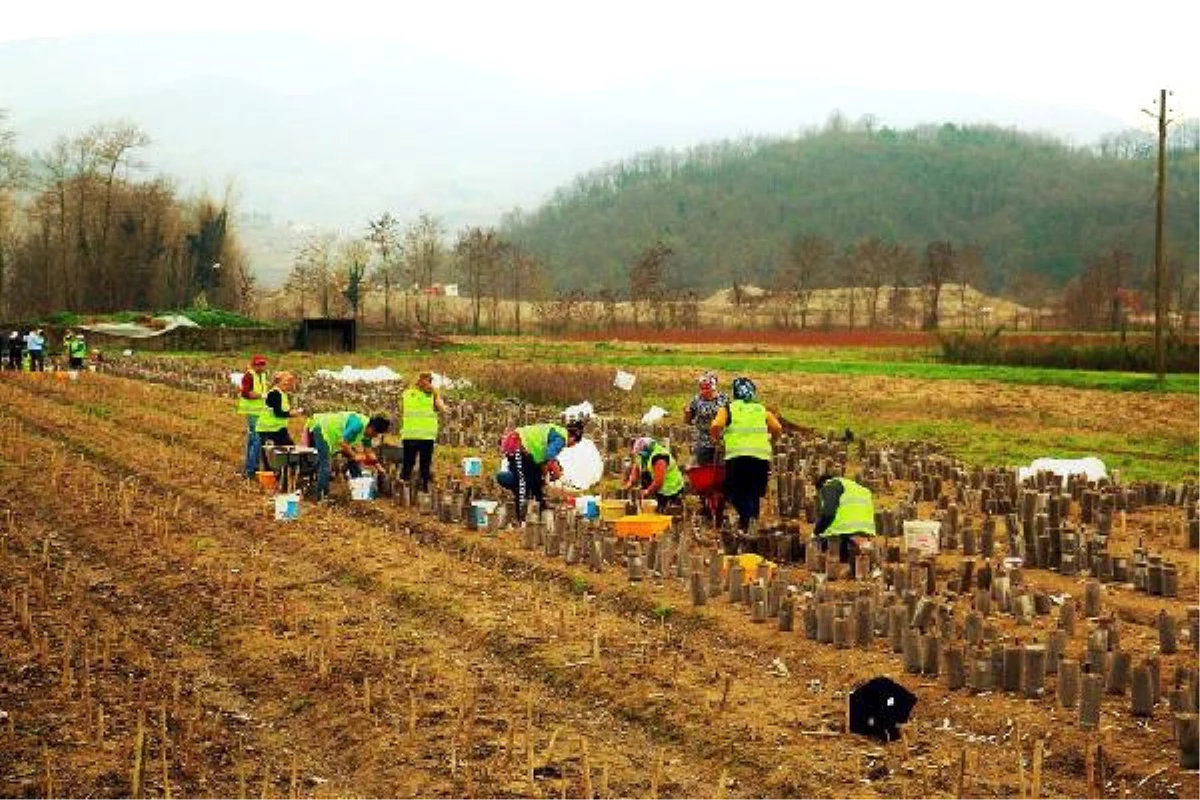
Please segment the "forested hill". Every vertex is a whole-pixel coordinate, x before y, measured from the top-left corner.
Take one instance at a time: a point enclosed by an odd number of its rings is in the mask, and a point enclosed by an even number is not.
[[[1049,285],[1061,285],[1105,253],[1129,253],[1129,286],[1149,286],[1154,244],[1156,142],[1146,134],[1133,131],[1108,137],[1096,148],[1081,149],[1045,136],[992,127],[963,127],[946,124],[903,131],[835,128],[786,139],[755,139],[702,146],[683,152],[654,151],[583,175],[536,210],[508,215],[502,234],[541,259],[558,289],[629,291],[630,265],[660,242],[671,250],[662,279],[668,288],[707,291],[738,281],[770,286],[819,242],[828,262],[812,273],[817,285],[848,285],[857,267],[851,254],[870,240],[909,254],[909,281],[915,281],[928,244],[940,240],[972,255],[973,283],[1000,292],[1032,274]],[[1166,240],[1168,260],[1193,271],[1197,262],[1198,202],[1197,122],[1173,124],[1168,154]]]

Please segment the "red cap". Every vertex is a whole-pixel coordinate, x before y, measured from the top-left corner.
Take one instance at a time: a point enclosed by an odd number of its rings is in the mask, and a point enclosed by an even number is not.
[[[265,356],[261,355],[254,355],[251,360],[252,366],[264,366],[267,364],[267,360]]]

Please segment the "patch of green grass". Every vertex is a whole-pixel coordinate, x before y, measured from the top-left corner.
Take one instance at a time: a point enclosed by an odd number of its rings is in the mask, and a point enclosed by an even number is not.
[[[586,579],[579,575],[572,575],[570,578],[570,589],[572,593],[578,596],[582,596],[590,590],[590,585]]]
[[[670,367],[714,370],[727,374],[781,374],[867,376],[891,376],[924,380],[991,381],[1014,384],[1141,392],[1157,390],[1155,376],[1139,373],[1032,367],[953,364],[941,362],[936,348],[807,348],[789,353],[779,350],[725,351],[683,350],[652,345],[622,347],[609,343],[557,343],[532,340],[492,347],[490,357],[495,360],[518,358],[567,364],[599,364],[630,368]],[[1174,393],[1195,393],[1200,391],[1200,374],[1178,373],[1166,375],[1163,391]],[[461,353],[471,352],[465,346]]]
[[[214,541],[208,537],[200,536],[192,540],[192,548],[197,551],[204,551],[209,549],[214,545]]]
[[[108,419],[112,417],[114,413],[112,407],[106,404],[82,404],[81,409],[85,415],[103,419]]]
[[[674,607],[664,602],[658,602],[651,611],[652,616],[659,621],[664,621],[670,618],[675,612]]]

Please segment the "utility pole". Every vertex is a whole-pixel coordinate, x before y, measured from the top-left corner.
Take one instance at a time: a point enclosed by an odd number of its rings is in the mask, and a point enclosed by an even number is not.
[[[1157,116],[1158,132],[1157,166],[1156,173],[1156,208],[1154,253],[1155,265],[1155,319],[1154,340],[1156,379],[1158,387],[1162,389],[1165,384],[1165,375],[1163,330],[1166,316],[1164,297],[1165,290],[1163,241],[1164,237],[1165,195],[1165,161],[1167,130],[1168,123],[1166,101],[1168,90],[1162,89],[1160,93]],[[1143,109],[1144,113],[1155,115]]]

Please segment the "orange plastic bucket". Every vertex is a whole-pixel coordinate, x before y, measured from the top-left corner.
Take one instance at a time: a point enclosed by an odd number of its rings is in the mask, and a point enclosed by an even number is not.
[[[277,486],[277,477],[275,473],[271,471],[257,471],[256,476],[258,483],[265,489],[272,492],[276,490]]]

